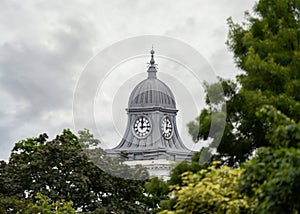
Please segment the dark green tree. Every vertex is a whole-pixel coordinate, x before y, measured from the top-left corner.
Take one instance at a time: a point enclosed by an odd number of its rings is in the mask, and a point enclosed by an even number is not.
[[[145,199],[144,203],[151,207],[151,211],[152,213],[156,213],[160,210],[161,206],[160,202],[169,199],[168,195],[169,191],[169,188],[167,182],[157,177],[152,177],[154,178],[150,178],[145,184],[145,193],[147,196]]]
[[[225,167],[227,176],[235,171],[239,172],[239,179],[235,176],[227,180],[226,188],[230,186],[235,179],[235,184],[232,192],[223,202],[218,205],[214,204],[211,209],[207,210],[206,203],[210,201],[216,202],[219,190],[223,191],[225,187],[219,188],[223,177],[217,176],[212,185],[216,191],[207,191],[213,195],[205,198],[204,202],[197,204],[209,187],[206,183],[198,197],[194,182],[189,182],[186,186],[178,185],[179,179],[174,190],[176,203],[173,202],[167,210],[177,213],[191,212],[204,213],[214,210],[213,213],[224,213],[222,209],[228,205],[228,210],[236,208],[231,201],[235,195],[250,201],[251,210],[245,209],[245,213],[299,213],[300,171],[300,95],[300,49],[299,45],[300,37],[300,0],[261,0],[256,3],[252,13],[246,12],[246,21],[239,25],[228,19],[229,34],[227,43],[234,56],[237,67],[241,70],[241,74],[237,76],[236,80],[225,80],[220,78],[218,83],[210,84],[204,84],[207,96],[206,101],[207,106],[196,120],[188,124],[190,134],[195,142],[203,140],[211,140],[211,145],[205,150],[212,151],[216,149],[217,153],[210,159],[211,163],[215,158],[223,163],[234,167],[221,166],[221,170]],[[227,112],[224,134],[222,128],[211,131],[213,120],[222,122],[224,112]],[[202,173],[201,182],[197,183],[202,187],[204,181],[208,179],[211,172],[206,172]],[[187,172],[191,180],[204,170],[195,173]],[[189,171],[187,166],[183,166],[179,174],[185,171]],[[241,201],[237,205],[248,205]],[[224,89],[224,94],[220,90],[220,86]],[[217,167],[216,171],[222,172]],[[235,213],[243,213],[239,210]]]
[[[300,144],[300,95],[300,74],[299,70],[300,60],[300,21],[299,17],[300,5],[300,0],[260,0],[256,4],[252,13],[246,12],[246,21],[241,24],[234,23],[232,19],[228,19],[230,31],[227,43],[234,56],[237,67],[241,70],[241,74],[236,77],[235,83],[229,84],[231,91],[227,93],[226,80],[219,80],[224,88],[224,97],[219,100],[225,100],[227,111],[226,124],[224,134],[214,158],[222,160],[228,165],[237,166],[242,164],[244,168],[240,182],[240,191],[256,201],[255,213],[298,213],[300,209],[299,205],[300,171],[299,152]],[[211,116],[214,112],[212,99],[207,102],[208,106],[200,115],[200,126],[190,125],[191,129],[198,128],[198,132],[191,130],[197,140],[207,139]],[[207,95],[210,90],[214,91],[214,85],[206,87]],[[254,156],[251,160],[244,163],[250,156]]]
[[[254,158],[244,164],[243,168],[245,169],[241,177],[240,184],[240,191],[246,194],[257,202],[255,209],[256,213],[298,213],[300,209],[299,199],[300,195],[300,122],[297,123],[271,106],[266,106],[257,113],[258,117],[264,117],[271,125],[271,129],[267,136],[268,141],[272,146],[258,149]]]
[[[35,196],[39,193],[48,197],[51,204],[61,200],[72,201],[74,209],[86,212],[94,211],[100,209],[106,212],[145,213],[149,208],[141,202],[143,198],[143,186],[144,182],[141,180],[127,180],[120,177],[115,177],[97,166],[88,155],[92,154],[98,158],[98,162],[109,163],[109,167],[124,166],[120,169],[129,173],[130,170],[138,179],[140,175],[145,176],[145,169],[140,167],[136,169],[132,169],[116,160],[112,160],[106,156],[103,150],[97,146],[100,142],[93,138],[92,134],[87,130],[79,132],[79,138],[69,130],[64,130],[62,134],[57,135],[55,139],[49,141],[47,135],[43,134],[38,137],[19,141],[13,149],[8,163],[0,162],[1,188],[0,193],[3,198],[14,198],[21,201],[28,200],[35,203]],[[16,207],[11,213],[16,213],[17,207],[13,203],[10,207],[6,207],[6,210],[11,210],[11,207]]]
[[[299,18],[300,0],[261,0],[256,3],[252,13],[246,12],[245,14],[246,21],[241,24],[234,23],[231,18],[228,19],[229,31],[227,45],[234,55],[234,59],[237,66],[241,71],[234,82],[220,79],[219,83],[213,84],[205,88],[208,98],[206,101],[208,107],[202,111],[198,119],[200,122],[200,126],[189,124],[190,132],[195,140],[205,140],[209,137],[213,138],[212,148],[215,148],[214,142],[216,137],[219,137],[215,132],[213,136],[208,136],[211,118],[216,110],[214,107],[218,102],[224,101],[223,108],[226,106],[227,115],[225,129],[222,139],[217,149],[218,154],[214,157],[219,159],[230,165],[235,165],[241,163],[251,156],[253,151],[257,148],[265,146],[270,146],[270,142],[266,137],[270,129],[269,123],[263,118],[258,117],[256,114],[264,105],[271,105],[289,117],[299,122],[300,117],[300,74],[299,70],[300,62],[300,23]],[[214,97],[216,84],[221,84],[224,89],[224,96],[215,101]]]

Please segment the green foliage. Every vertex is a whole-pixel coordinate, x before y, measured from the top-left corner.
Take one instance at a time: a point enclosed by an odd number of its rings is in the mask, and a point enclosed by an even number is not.
[[[11,198],[16,199],[8,206],[2,206],[6,210],[12,207],[14,211],[11,213],[16,213],[17,208],[23,204],[18,202],[29,201],[34,202],[36,195],[40,193],[49,199],[49,206],[61,200],[72,201],[74,209],[84,212],[93,212],[97,210],[104,212],[128,212],[145,213],[148,209],[147,205],[141,202],[144,200],[143,189],[144,182],[140,180],[127,180],[119,177],[115,177],[93,163],[90,155],[97,159],[97,163],[107,164],[107,168],[115,168],[120,169],[119,173],[127,172],[134,175],[136,179],[141,178],[138,176],[145,176],[145,169],[141,167],[133,169],[117,160],[112,160],[106,156],[103,150],[97,147],[100,141],[93,138],[92,134],[87,130],[81,131],[78,137],[69,130],[64,130],[62,134],[57,135],[55,139],[48,141],[46,133],[37,137],[19,141],[13,149],[8,163],[0,162],[0,193],[2,197],[2,202]]]
[[[79,137],[79,142],[81,146],[81,147],[85,148],[96,147],[100,145],[100,140],[94,138],[93,134],[89,132],[89,130],[87,129],[82,130],[78,131]]]
[[[193,157],[193,161],[191,163],[183,161],[184,162],[181,162],[173,168],[170,175],[170,179],[168,180],[168,184],[171,185],[177,185],[175,184],[182,185],[183,183],[182,176],[182,173],[187,172],[187,171],[195,173],[202,169],[204,169],[208,167],[208,165],[207,163],[201,164],[203,163],[199,163],[199,160],[201,152],[197,152]]]
[[[235,87],[234,83],[231,82],[223,79],[219,78],[220,83],[216,83],[209,85],[206,81],[203,85],[205,90],[206,96],[205,102],[208,107],[207,109],[203,109],[199,117],[197,117],[195,121],[191,121],[191,122],[187,124],[189,130],[189,134],[191,135],[194,142],[198,142],[201,139],[206,140],[210,137],[212,137],[212,133],[209,132],[211,127],[212,120],[212,116],[223,118],[222,112],[220,112],[220,105],[222,109],[222,107],[226,98],[227,99],[228,98],[224,96],[224,94],[230,96],[231,96],[231,91],[235,89],[229,87]],[[223,90],[223,85],[228,90],[226,91]]]
[[[169,187],[176,185],[180,186],[184,186],[184,180],[182,176],[182,174],[188,172],[192,173],[196,173],[200,170],[205,169],[209,166],[209,163],[205,161],[201,161],[201,160],[205,155],[203,157],[202,152],[207,152],[207,148],[203,148],[201,152],[197,152],[193,155],[191,163],[185,161],[181,162],[173,168],[170,175],[170,179],[166,182]],[[165,195],[160,202],[161,210],[171,210],[175,209],[173,208],[177,200],[173,197],[167,197],[167,193],[166,191]]]
[[[34,203],[30,203],[27,207],[25,212],[23,213],[26,214],[38,213],[47,214],[75,214],[75,211],[72,206],[73,204],[73,202],[67,202],[62,199],[53,203],[51,203],[51,200],[46,196],[39,193],[37,193],[36,197],[35,195],[36,202]]]
[[[92,210],[96,203],[92,205],[91,201],[96,201],[97,196],[92,193],[105,188],[96,183],[97,180],[101,182],[101,174],[103,173],[90,163],[82,151],[77,137],[69,130],[64,130],[61,135],[57,135],[55,139],[51,141],[46,141],[47,137],[45,134],[37,138],[32,138],[18,142],[13,149],[9,162],[11,173],[15,179],[10,182],[19,186],[10,189],[9,193],[15,192],[25,197],[26,192],[31,199],[39,192],[50,197],[54,201],[62,199],[69,201],[74,201],[74,208],[80,208],[84,211]]]
[[[266,106],[257,114],[261,117],[266,117],[271,124],[271,129],[267,137],[270,141],[272,147],[260,148],[253,159],[245,164],[245,170],[241,177],[240,190],[249,196],[257,200],[256,213],[297,213],[300,209],[299,201],[300,193],[300,123],[296,123],[285,115],[273,107]]]
[[[206,100],[207,108],[203,109],[200,115],[196,120],[191,122],[188,124],[189,132],[195,142],[203,140],[210,140],[212,141],[208,148],[205,149],[208,151],[203,151],[201,161],[209,161],[211,154],[207,153],[212,149],[216,149],[219,155],[215,155],[214,159],[221,160],[229,165],[233,165],[238,162],[244,162],[251,153],[253,146],[251,140],[246,138],[242,133],[236,132],[240,129],[242,130],[246,129],[245,124],[241,124],[239,120],[240,118],[240,114],[236,109],[242,107],[252,109],[254,110],[252,106],[245,106],[248,104],[237,95],[237,85],[234,81],[219,79],[220,82],[211,85],[205,84]],[[224,93],[220,93],[220,85],[224,89]],[[223,124],[225,120],[225,126],[222,130]]]
[[[164,181],[156,177],[154,177],[150,179],[145,183],[145,194],[147,194],[147,196],[145,199],[144,203],[146,203],[150,208],[151,206],[152,213],[156,213],[160,210],[160,206],[159,206],[161,201],[164,201],[168,199],[168,193],[169,191],[168,184]]]
[[[245,164],[245,171],[241,179],[241,190],[253,198],[257,199],[256,213],[279,213],[295,213],[300,210],[299,200],[300,194],[300,153],[300,149],[292,148],[283,148],[274,150],[270,148],[263,148],[259,149],[255,158]]]
[[[25,212],[25,211],[27,207],[30,202],[30,200],[26,199],[21,199],[16,196],[5,196],[2,194],[0,194],[0,213],[7,214],[14,214],[18,212],[22,213]]]
[[[224,166],[217,168],[215,164],[207,169],[202,169],[196,173],[186,172],[182,174],[183,185],[175,185],[171,187],[172,189],[171,195],[175,198],[175,204],[173,209],[161,211],[160,214],[185,213],[249,213],[253,210],[254,202],[249,198],[243,195],[238,192],[238,183],[242,170],[241,168],[234,169]]]
[[[230,29],[228,44],[234,54],[237,65],[245,72],[237,78],[242,87],[236,96],[243,99],[245,104],[252,108],[239,107],[236,112],[240,113],[238,119],[241,124],[238,130],[245,138],[252,136],[253,149],[258,148],[254,158],[245,164],[245,171],[241,178],[241,190],[257,200],[256,213],[299,213],[299,169],[300,165],[299,158],[300,126],[299,127],[300,115],[299,83],[300,75],[299,71],[300,49],[299,43],[300,39],[300,21],[299,16],[300,0],[259,0],[254,9],[254,16],[246,14],[247,23],[241,25],[235,24],[230,18],[228,21]]]
[[[214,148],[214,139],[219,139],[218,132],[210,132],[213,115],[217,110],[226,108],[227,115],[224,133],[216,154],[212,159],[220,160],[225,164],[236,167],[242,165],[242,169],[229,169],[229,174],[237,170],[241,172],[239,181],[231,178],[233,182],[239,182],[239,188],[234,187],[234,194],[229,196],[230,201],[238,195],[238,199],[245,199],[249,202],[244,211],[230,210],[222,210],[226,202],[212,206],[206,201],[200,204],[197,198],[192,198],[196,192],[187,185],[185,189],[177,185],[175,190],[176,198],[175,213],[186,212],[202,213],[207,207],[206,214],[215,209],[215,213],[238,212],[273,213],[299,213],[300,169],[300,84],[300,0],[260,0],[256,4],[252,13],[246,12],[246,21],[241,24],[234,23],[231,18],[228,19],[229,31],[227,44],[233,53],[237,67],[243,72],[232,82],[220,79],[218,83],[210,85],[205,84],[207,96],[206,102],[207,106],[196,120],[188,124],[189,132],[192,136],[194,141],[212,139],[212,143],[210,146]],[[222,84],[225,96],[221,97],[216,84]],[[197,174],[189,174],[188,181],[194,176],[201,181],[202,177]],[[220,189],[213,189],[213,193],[220,193]],[[223,197],[215,196],[217,201]],[[207,191],[212,190],[207,186]],[[191,181],[191,187],[195,186]],[[252,160],[247,161],[251,156]]]
[[[299,101],[299,84],[300,73],[298,72],[300,55],[300,48],[299,44],[300,38],[300,33],[299,29],[300,25],[299,15],[300,3],[298,0],[260,0],[254,8],[254,12],[255,16],[251,16],[248,12],[246,15],[247,22],[243,25],[235,24],[230,18],[228,21],[230,29],[229,34],[228,44],[233,53],[238,66],[245,72],[237,78],[242,86],[243,90],[256,91],[262,92],[270,101],[270,103],[287,115],[299,120],[299,114],[296,110],[295,101]],[[286,102],[278,102],[277,96],[283,96]]]
[[[213,159],[218,159],[229,165],[237,165],[247,160],[254,150],[260,147],[270,146],[268,138],[269,123],[263,118],[257,116],[256,112],[260,110],[264,105],[271,105],[282,112],[289,117],[296,121],[300,121],[300,74],[299,70],[300,64],[300,21],[299,17],[300,5],[300,0],[260,0],[256,4],[252,13],[246,12],[245,16],[246,21],[241,24],[234,23],[231,18],[228,19],[229,31],[227,45],[233,53],[237,67],[241,69],[241,74],[237,76],[237,81],[231,81],[219,79],[219,83],[209,85],[205,83],[205,89],[207,96],[206,100],[207,108],[203,110],[197,120],[188,124],[189,131],[194,141],[212,138],[213,140],[211,147],[215,148],[214,141],[219,142],[220,137],[217,132],[211,132],[211,122],[217,107],[226,108],[227,115],[225,129],[221,142],[217,149],[218,155]],[[224,97],[220,92],[217,85],[222,85],[224,92]]]

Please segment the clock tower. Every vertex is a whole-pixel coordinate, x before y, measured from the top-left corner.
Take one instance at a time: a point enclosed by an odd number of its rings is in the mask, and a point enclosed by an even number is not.
[[[127,156],[126,164],[133,166],[137,164],[140,164],[146,167],[151,175],[167,178],[172,166],[176,161],[191,161],[192,151],[185,146],[180,138],[176,123],[176,118],[177,112],[175,99],[173,93],[167,85],[157,78],[157,69],[154,58],[154,51],[152,48],[151,53],[151,60],[147,71],[148,73],[148,77],[137,85],[133,90],[130,96],[127,109],[128,119],[126,131],[120,143],[115,148],[107,150],[107,154],[112,157],[117,157],[120,155]]]

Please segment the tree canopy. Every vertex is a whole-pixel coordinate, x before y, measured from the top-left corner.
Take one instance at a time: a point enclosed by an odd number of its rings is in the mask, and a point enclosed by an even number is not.
[[[203,110],[196,120],[188,124],[189,131],[195,142],[202,140],[213,140],[208,151],[215,147],[217,153],[213,155],[210,161],[219,160],[222,165],[218,168],[208,167],[208,171],[190,172],[183,174],[184,183],[177,183],[173,188],[173,203],[170,209],[166,209],[161,213],[211,213],[299,213],[300,171],[300,124],[300,45],[300,0],[259,0],[254,6],[253,11],[245,13],[245,22],[236,24],[231,18],[228,19],[229,31],[227,45],[234,55],[235,64],[240,70],[240,74],[233,80],[227,80],[220,78],[218,83],[210,84],[204,84],[207,96],[206,101],[207,107]],[[224,133],[218,132],[210,133],[212,117],[226,108],[227,113]],[[224,90],[224,96],[218,97],[218,88],[221,84]],[[214,139],[223,134],[220,144]],[[225,188],[220,183],[228,181]],[[229,188],[223,195],[221,190]],[[232,191],[232,195],[225,195]],[[224,195],[226,200],[222,202]],[[204,195],[208,197],[203,200]],[[186,171],[190,171],[187,166]]]
[[[238,214],[243,213],[250,213],[254,207],[254,202],[248,197],[238,192],[238,185],[239,179],[243,170],[239,168],[235,169],[231,169],[227,166],[222,166],[221,168],[217,168],[218,163],[214,161],[213,166],[201,170],[196,173],[188,172],[182,173],[183,185],[178,185],[171,186],[171,195],[176,198],[176,201],[173,210],[168,211],[166,210],[160,212],[161,214],[184,213],[234,213]]]
[[[255,5],[252,12],[245,12],[245,20],[242,24],[234,23],[231,18],[228,19],[229,31],[227,43],[229,49],[233,52],[236,65],[240,70],[240,75],[236,76],[236,80],[225,80],[220,78],[220,82],[210,85],[205,85],[207,96],[206,102],[208,107],[203,110],[197,120],[189,124],[190,132],[195,140],[205,140],[209,137],[214,137],[208,135],[211,122],[211,115],[217,111],[213,106],[218,102],[222,101],[227,113],[225,129],[220,145],[217,148],[218,153],[227,164],[232,165],[243,162],[249,158],[255,149],[265,146],[270,146],[269,140],[266,137],[270,128],[268,122],[263,118],[257,116],[256,112],[260,110],[264,105],[271,105],[284,114],[298,122],[300,118],[300,74],[299,70],[300,62],[300,30],[299,14],[300,4],[298,0],[260,0]],[[225,96],[216,101],[210,96],[218,84],[223,87]],[[200,125],[197,126],[200,119]]]
[[[38,137],[29,138],[18,142],[13,149],[8,163],[2,161],[0,164],[0,190],[2,205],[5,206],[0,208],[6,212],[15,213],[22,208],[26,207],[28,203],[33,203],[37,200],[36,196],[41,197],[41,194],[49,199],[49,203],[54,203],[61,200],[72,202],[72,206],[76,211],[89,212],[99,210],[106,212],[130,212],[145,213],[149,207],[142,203],[143,191],[143,180],[127,180],[119,177],[115,177],[98,167],[89,159],[88,154],[97,154],[98,161],[106,163],[110,161],[110,166],[121,165],[124,167],[121,169],[128,172],[132,170],[135,176],[145,176],[145,169],[140,168],[136,171],[128,166],[106,157],[102,149],[95,147],[99,142],[86,130],[79,132],[79,138],[69,130],[64,130],[62,134],[56,136],[55,139],[49,141],[47,134],[42,134]],[[3,202],[10,199],[14,199],[13,203],[9,204]]]

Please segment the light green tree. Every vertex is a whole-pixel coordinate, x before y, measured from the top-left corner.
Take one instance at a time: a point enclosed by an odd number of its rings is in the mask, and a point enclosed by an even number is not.
[[[42,193],[37,193],[37,195],[35,197],[36,201],[35,203],[31,203],[27,206],[25,211],[22,213],[27,214],[37,213],[44,214],[75,214],[75,211],[72,206],[73,206],[73,202],[69,201],[69,203],[62,199],[52,203],[50,198],[47,197],[47,196],[40,194]]]
[[[171,197],[175,197],[175,204],[173,208],[174,209],[161,211],[160,214],[172,214],[179,213],[177,214],[194,213],[204,213],[208,214],[213,213],[226,213],[231,214],[250,213],[254,208],[254,202],[251,198],[239,193],[238,189],[239,179],[243,170],[240,168],[233,169],[227,166],[217,167],[218,163],[214,162],[214,165],[207,169],[203,169],[196,173],[188,172],[182,174],[183,185],[177,185],[171,186]]]

